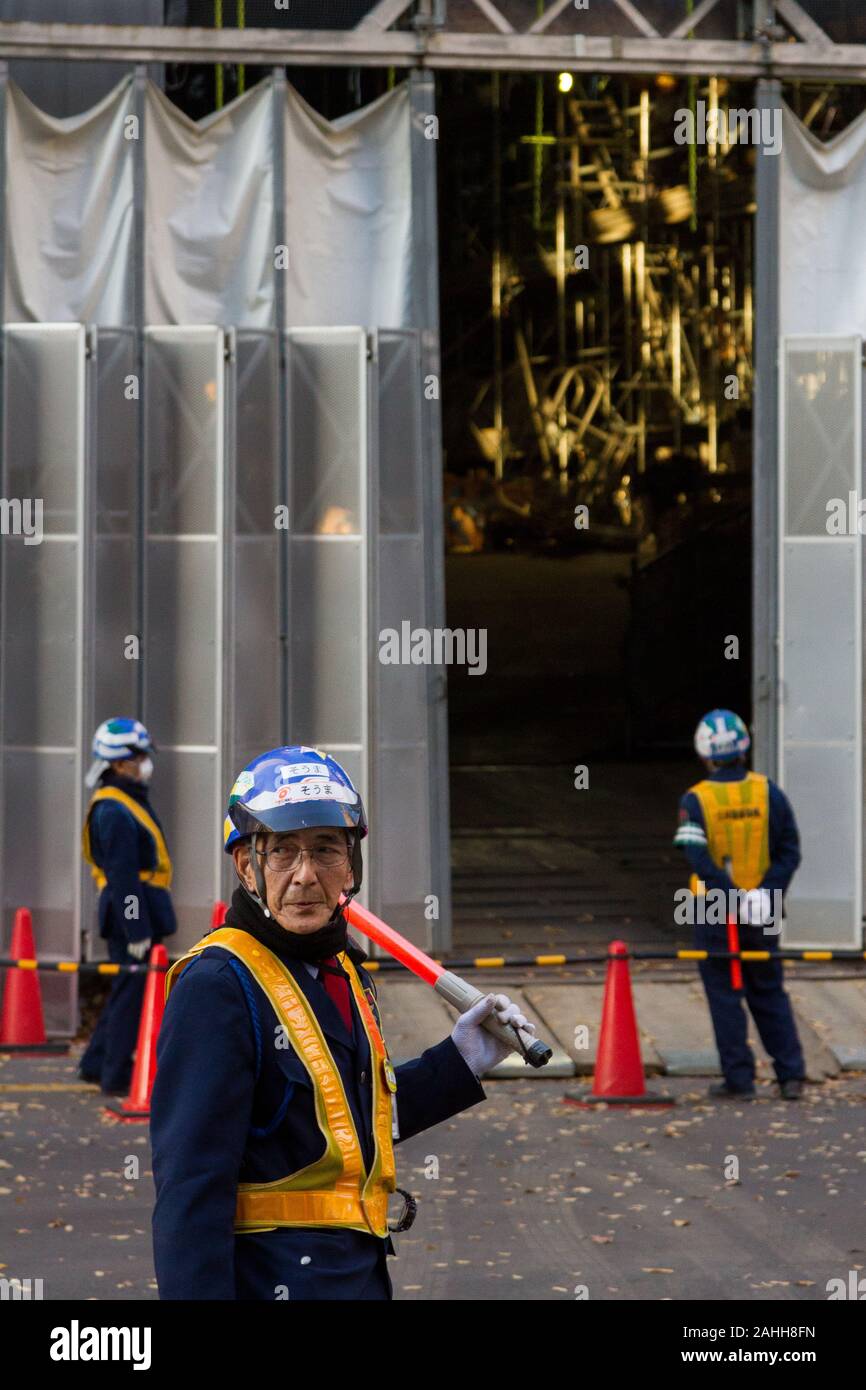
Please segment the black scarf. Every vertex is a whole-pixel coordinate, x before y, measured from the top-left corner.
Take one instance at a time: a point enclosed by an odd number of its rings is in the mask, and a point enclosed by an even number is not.
[[[282,927],[272,918],[265,918],[264,913],[245,888],[239,885],[235,890],[225,920],[225,925],[243,930],[254,936],[260,943],[281,957],[317,964],[331,956],[345,950],[355,965],[360,964],[367,959],[366,953],[348,936],[346,919],[342,914],[336,923],[306,934],[296,933]]]
[[[133,779],[118,773],[111,766],[104,771],[99,780],[98,787],[115,787],[122,791],[143,806],[164,834],[164,829],[149,800],[149,784],[140,783]]]
[[[131,778],[118,773],[110,767],[102,773],[99,782],[100,787],[115,787],[123,791],[142,804],[148,805],[148,786]]]

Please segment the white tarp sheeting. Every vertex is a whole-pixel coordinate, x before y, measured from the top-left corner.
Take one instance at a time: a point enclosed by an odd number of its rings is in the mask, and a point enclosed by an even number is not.
[[[284,121],[285,245],[281,266],[274,230],[275,141],[272,79],[267,79],[222,110],[199,122],[191,121],[152,84],[147,84],[144,119],[145,221],[145,321],[149,324],[221,324],[252,328],[275,327],[275,279],[283,275],[286,295],[285,327],[359,325],[399,328],[410,324],[411,203],[410,102],[405,84],[358,111],[329,123],[288,87]],[[132,77],[127,77],[92,111],[59,120],[39,111],[11,81],[8,88],[6,232],[5,321],[78,321],[118,327],[134,323],[133,161],[135,142]]]
[[[410,105],[406,84],[359,111],[329,124],[293,92],[286,106],[286,224],[290,261],[287,289],[287,316],[290,327],[347,325],[409,326],[410,283],[411,175],[409,152]]]
[[[222,110],[197,123],[178,110],[155,86],[148,84],[146,107],[146,242],[145,317],[148,324],[228,324],[257,328],[274,327],[274,205],[272,105],[271,83],[263,83]]]
[[[120,326],[132,323],[133,144],[124,137],[124,123],[132,111],[132,79],[127,79],[93,109],[78,116],[57,119],[40,112],[11,81],[7,94],[5,298],[3,319],[8,322],[78,322]]]
[[[866,337],[866,261],[862,255],[866,221],[866,112],[829,142],[820,142],[784,104],[780,181],[780,331],[783,335],[804,334],[856,334]]]

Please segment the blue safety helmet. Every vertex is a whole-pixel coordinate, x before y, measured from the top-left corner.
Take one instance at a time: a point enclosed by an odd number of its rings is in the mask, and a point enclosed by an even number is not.
[[[702,759],[720,763],[734,762],[746,756],[751,744],[749,732],[743,720],[735,713],[726,709],[714,709],[702,718],[695,732],[694,743],[695,750]]]
[[[135,757],[138,753],[155,752],[156,748],[146,727],[136,719],[129,717],[115,717],[105,721],[97,728],[92,745],[94,760],[85,778],[86,786],[95,786],[99,778],[112,762]]]
[[[363,869],[360,841],[369,833],[362,800],[343,767],[327,753],[308,746],[283,746],[266,752],[253,760],[241,771],[231,789],[224,824],[224,850],[229,853],[245,839],[269,832],[284,832],[297,829],[334,826],[351,832],[351,862],[354,884],[344,895],[348,901],[361,887]],[[258,856],[253,855],[253,867],[262,907],[267,912],[263,876]]]

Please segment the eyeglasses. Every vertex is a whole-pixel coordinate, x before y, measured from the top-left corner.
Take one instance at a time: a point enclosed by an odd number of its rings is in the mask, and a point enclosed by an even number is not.
[[[308,854],[317,867],[328,870],[335,869],[349,862],[349,855],[347,850],[334,845],[323,845],[310,850],[299,850],[292,846],[283,844],[274,846],[268,851],[257,851],[265,860],[272,872],[290,872],[295,870],[300,864],[304,854]]]

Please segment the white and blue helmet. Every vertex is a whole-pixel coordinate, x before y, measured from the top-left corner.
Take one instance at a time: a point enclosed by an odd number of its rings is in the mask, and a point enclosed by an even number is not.
[[[725,709],[714,709],[703,717],[697,727],[694,739],[694,747],[700,758],[720,763],[733,762],[745,756],[750,747],[750,736],[744,721],[733,711]]]
[[[133,757],[139,753],[156,751],[155,746],[145,726],[136,719],[127,717],[115,717],[101,723],[94,736],[92,747],[94,759],[84,781],[89,788],[95,786],[103,772],[110,766],[111,762]]]
[[[253,759],[239,774],[230,790],[223,832],[224,850],[230,854],[241,841],[263,834],[324,826],[339,827],[349,832],[354,887],[345,894],[347,902],[361,887],[363,868],[360,841],[369,833],[362,799],[343,767],[327,753],[312,747],[296,745],[275,748]],[[264,880],[258,858],[254,853],[252,863],[261,902],[267,915]]]

